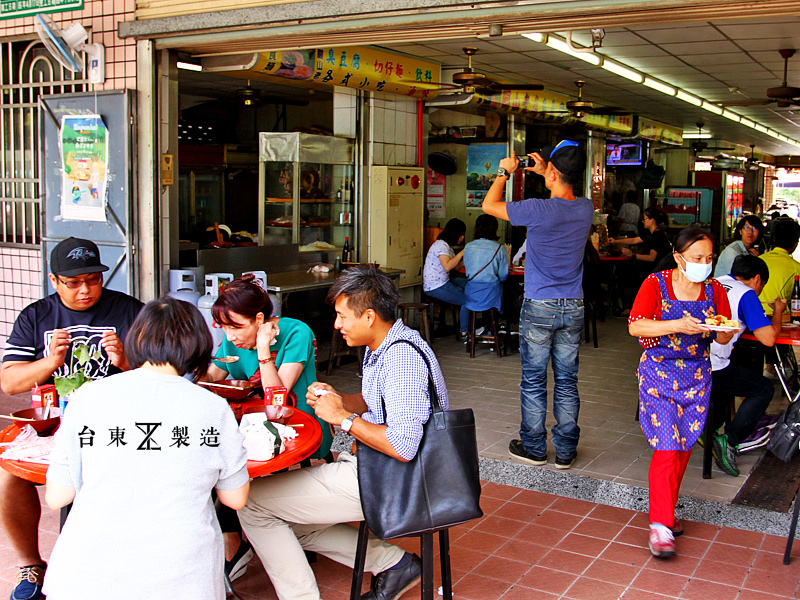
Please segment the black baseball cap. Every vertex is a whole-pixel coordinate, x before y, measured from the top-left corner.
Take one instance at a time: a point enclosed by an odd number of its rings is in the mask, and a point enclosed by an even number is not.
[[[109,268],[101,263],[98,247],[94,242],[84,239],[70,237],[57,244],[52,250],[50,260],[50,270],[53,274],[67,277],[108,271]]]
[[[554,146],[547,146],[542,149],[540,153],[545,162],[552,162],[555,168],[562,174],[575,176],[579,175],[585,170],[586,164],[586,158],[585,153],[577,142],[567,140],[563,140]]]

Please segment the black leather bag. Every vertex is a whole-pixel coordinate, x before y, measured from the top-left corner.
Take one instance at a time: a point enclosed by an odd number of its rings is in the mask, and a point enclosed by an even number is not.
[[[775,456],[784,461],[788,462],[800,452],[800,400],[790,404],[777,422],[770,435],[770,439],[767,445],[767,449],[771,451]]]
[[[432,414],[423,427],[424,431],[416,456],[410,462],[402,462],[370,447],[361,442],[357,442],[358,472],[361,504],[367,525],[374,534],[384,540],[440,530],[481,517],[479,467],[474,415],[472,409],[442,410],[433,380],[430,363],[422,351],[408,340],[399,340],[393,343],[408,343],[421,355],[428,368]],[[385,418],[385,405],[381,399]]]

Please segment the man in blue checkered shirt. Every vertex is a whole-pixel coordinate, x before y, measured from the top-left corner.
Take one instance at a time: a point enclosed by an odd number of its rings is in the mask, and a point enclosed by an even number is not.
[[[327,384],[316,382],[309,387],[307,400],[318,416],[364,443],[398,460],[409,461],[415,457],[430,411],[428,370],[422,357],[406,343],[392,344],[397,340],[409,340],[425,354],[433,370],[433,379],[443,408],[448,409],[447,389],[436,356],[419,334],[395,318],[399,294],[388,276],[372,266],[357,266],[346,270],[337,280],[327,297],[336,310],[336,326],[349,346],[366,346],[361,394],[343,395]],[[315,551],[349,567],[354,565],[358,531],[347,523],[363,520],[358,483],[356,457],[342,452],[334,463],[292,471],[252,482],[248,504],[239,513],[242,526],[271,579],[280,600],[320,600],[319,590],[303,550]],[[374,573],[371,588],[361,600],[395,600],[421,580],[421,563],[419,557],[372,536],[368,547],[365,570]],[[385,403],[386,415],[382,411],[381,397]]]

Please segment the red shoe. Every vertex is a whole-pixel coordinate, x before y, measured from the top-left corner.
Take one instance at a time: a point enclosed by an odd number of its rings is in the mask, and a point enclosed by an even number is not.
[[[674,519],[674,524],[670,529],[674,537],[678,537],[684,535],[684,530],[681,523],[678,519]]]
[[[672,557],[676,555],[673,535],[669,528],[662,525],[651,525],[649,537],[649,547],[653,556],[659,558],[665,558]]]

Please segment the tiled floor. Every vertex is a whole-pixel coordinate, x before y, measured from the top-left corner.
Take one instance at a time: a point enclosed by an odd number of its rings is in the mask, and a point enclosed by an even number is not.
[[[482,502],[486,515],[482,520],[453,529],[450,541],[456,599],[490,600],[496,598],[515,600],[568,598],[572,600],[698,598],[717,600],[764,600],[799,597],[800,543],[791,565],[783,566],[780,558],[785,539],[760,533],[685,521],[686,536],[678,540],[679,558],[667,561],[654,560],[646,549],[646,516],[634,511],[487,482]],[[598,324],[600,347],[582,346],[580,376],[582,439],[572,473],[646,488],[646,469],[650,454],[634,416],[637,398],[635,371],[640,351],[636,341],[627,335],[624,321],[612,319]],[[472,361],[452,338],[438,339],[434,346],[443,367],[453,406],[473,406],[478,420],[479,447],[483,457],[507,461],[507,441],[517,435],[519,424],[519,354],[499,359],[484,347]],[[743,483],[757,456],[741,456],[742,477],[732,478],[715,469],[713,480],[701,480],[699,451],[692,458],[681,493],[727,504]],[[321,556],[314,567],[324,599],[347,599],[351,571]],[[256,558],[247,574],[234,584],[242,598],[272,599],[275,593]],[[4,535],[0,531],[0,597],[9,593],[15,570],[15,558]],[[44,507],[40,533],[43,555],[48,556],[58,534],[58,516]],[[343,392],[353,392],[361,386],[353,364],[338,368],[328,380]],[[22,407],[24,400],[0,397],[0,412]],[[416,549],[416,539],[401,544],[408,549]],[[416,589],[403,596],[406,600],[419,596]],[[779,411],[780,399],[769,411]]]

